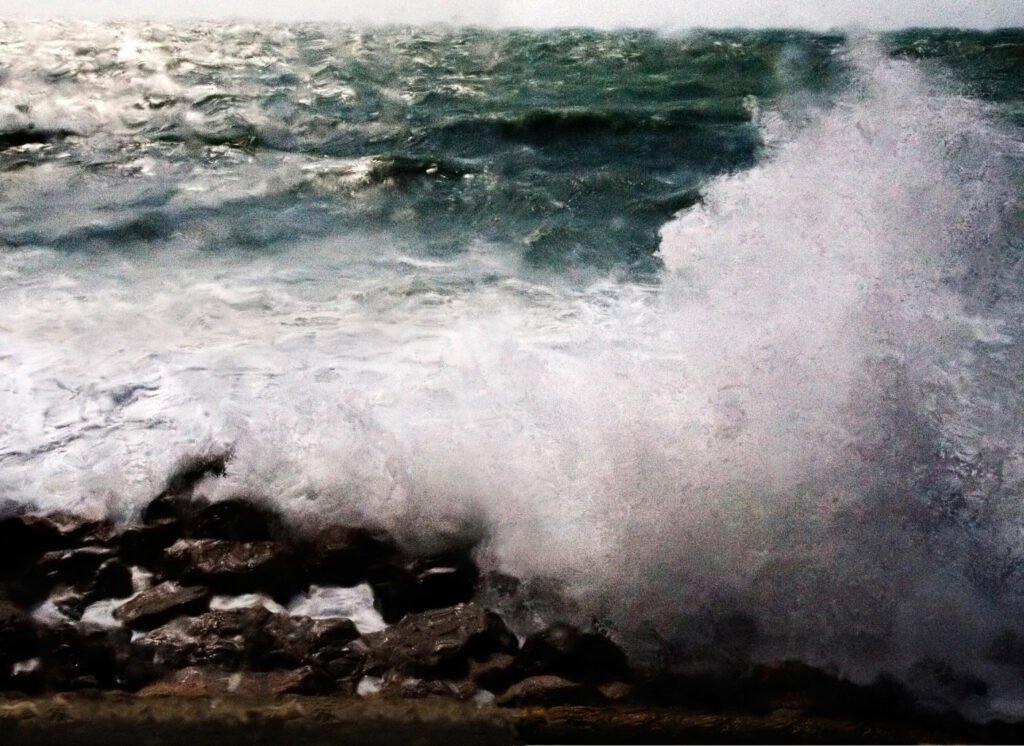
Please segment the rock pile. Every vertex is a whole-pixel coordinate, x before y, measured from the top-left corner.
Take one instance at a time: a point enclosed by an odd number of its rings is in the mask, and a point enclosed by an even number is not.
[[[138,525],[124,526],[62,514],[19,514],[0,519],[0,691],[35,693],[109,688],[149,695],[272,694],[295,693],[421,697],[432,695],[513,706],[626,703],[771,713],[777,710],[898,716],[914,707],[905,690],[890,680],[864,688],[794,661],[739,669],[727,676],[636,672],[621,648],[605,635],[558,623],[519,640],[498,614],[482,605],[479,599],[514,594],[519,582],[494,573],[483,579],[468,549],[431,556],[410,556],[387,533],[364,527],[329,525],[310,535],[293,532],[276,512],[253,500],[231,499],[211,503],[195,495],[194,486],[207,475],[224,472],[223,458],[186,464],[144,510]],[[367,601],[354,612],[343,603],[319,607],[309,601],[317,590]],[[756,633],[751,619],[730,624],[732,643],[742,644]]]
[[[34,693],[94,688],[181,695],[226,692],[260,694],[340,692],[409,697],[436,695],[465,699],[496,696],[500,704],[601,702],[625,690],[630,673],[624,653],[609,639],[560,624],[520,642],[497,614],[474,602],[480,572],[467,550],[432,556],[407,556],[386,533],[358,527],[330,526],[311,536],[291,532],[279,515],[254,501],[232,499],[211,503],[192,495],[194,484],[224,466],[215,460],[187,465],[143,511],[140,524],[126,527],[64,515],[22,514],[0,519],[0,689]],[[353,621],[342,616],[316,618],[290,613],[283,605],[314,586],[350,587],[368,585],[383,629],[362,634]]]

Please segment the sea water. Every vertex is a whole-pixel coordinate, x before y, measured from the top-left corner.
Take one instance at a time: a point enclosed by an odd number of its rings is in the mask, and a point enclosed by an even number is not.
[[[335,521],[384,527],[417,552],[471,543],[484,569],[518,576],[535,595],[516,620],[522,632],[560,616],[597,621],[633,651],[679,670],[794,657],[864,682],[887,673],[927,700],[979,717],[1024,717],[1024,259],[1024,32],[906,31],[877,37],[792,31],[592,32],[185,23],[1,22],[0,46],[0,509],[67,510],[131,522],[184,458],[227,453],[227,472],[199,486],[210,499],[244,495],[271,502],[299,526]]]

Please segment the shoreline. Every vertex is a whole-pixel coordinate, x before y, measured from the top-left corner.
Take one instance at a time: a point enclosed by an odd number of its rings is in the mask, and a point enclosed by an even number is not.
[[[275,698],[231,697],[146,696],[96,691],[25,697],[0,696],[0,730],[10,746],[60,743],[64,746],[179,743],[187,739],[191,746],[239,744],[397,744],[650,743],[1018,743],[1022,734],[1020,726],[966,725],[946,728],[912,721],[874,721],[824,717],[787,710],[764,714],[695,711],[683,709],[628,706],[600,707],[559,706],[505,709],[490,705],[479,706],[437,698],[406,700],[386,698],[360,699],[295,695]]]
[[[408,554],[385,532],[344,525],[323,526],[314,536],[297,535],[267,505],[241,498],[210,502],[194,492],[201,479],[224,468],[222,459],[186,464],[147,507],[138,526],[121,526],[64,515],[28,513],[0,518],[0,728],[5,744],[232,744],[359,744],[681,743],[1022,743],[1024,723],[975,724],[947,709],[943,716],[929,710],[901,683],[883,678],[865,687],[795,660],[747,664],[718,675],[644,670],[607,633],[552,619],[544,629],[519,637],[485,601],[485,588],[515,595],[519,581],[483,575],[467,546],[428,556]],[[280,605],[324,581],[351,595],[354,586],[365,587],[364,609]],[[366,621],[372,609],[373,627],[360,629],[350,616]],[[734,635],[753,633],[736,619]]]

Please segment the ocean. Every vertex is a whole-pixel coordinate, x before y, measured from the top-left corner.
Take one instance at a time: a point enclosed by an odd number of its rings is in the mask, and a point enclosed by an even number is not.
[[[880,35],[791,31],[548,31],[298,25],[2,20],[0,33],[0,513],[31,507],[132,521],[183,460],[224,453],[228,469],[200,487],[212,499],[244,495],[271,502],[302,527],[331,521],[382,527],[420,551],[472,544],[483,569],[517,576],[529,592],[515,616],[521,633],[561,617],[606,628],[636,656],[682,671],[793,657],[861,682],[891,675],[937,708],[952,707],[975,719],[1024,716],[1024,31],[910,30]]]

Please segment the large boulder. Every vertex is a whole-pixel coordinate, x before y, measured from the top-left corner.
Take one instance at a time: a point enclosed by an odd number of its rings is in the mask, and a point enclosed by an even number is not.
[[[210,668],[264,670],[295,668],[308,664],[316,666],[344,655],[342,650],[359,636],[354,624],[346,619],[313,620],[305,617],[293,618],[283,614],[276,614],[261,606],[211,611],[196,617],[176,619],[136,640],[134,644],[144,657],[163,667],[176,669],[191,666]]]
[[[274,614],[261,606],[254,608],[212,611],[193,617],[179,617],[137,639],[133,644],[141,656],[163,668],[179,669],[191,666],[216,667],[231,670],[249,666],[255,662],[257,645],[267,623]]]
[[[201,583],[220,593],[235,594],[266,592],[280,600],[285,600],[306,585],[301,574],[296,572],[292,554],[286,546],[274,541],[239,542],[216,539],[181,539],[165,551],[167,574],[188,583]]]
[[[179,616],[201,614],[208,606],[212,595],[210,589],[200,586],[182,586],[173,582],[165,582],[144,591],[112,611],[114,618],[133,629],[147,630],[156,628]]]
[[[518,649],[517,640],[497,615],[475,604],[469,603],[446,609],[440,609],[407,615],[398,623],[382,631],[366,636],[366,641],[370,649],[367,671],[378,675],[390,672],[426,679],[443,678],[455,680],[465,678],[471,660],[481,660],[498,653],[512,653]]]
[[[562,623],[556,623],[548,628],[532,635],[526,639],[517,657],[516,665],[522,676],[555,675],[574,681],[595,685],[628,678],[630,673],[627,657],[620,647],[603,635],[592,632],[582,632],[574,626]]]

